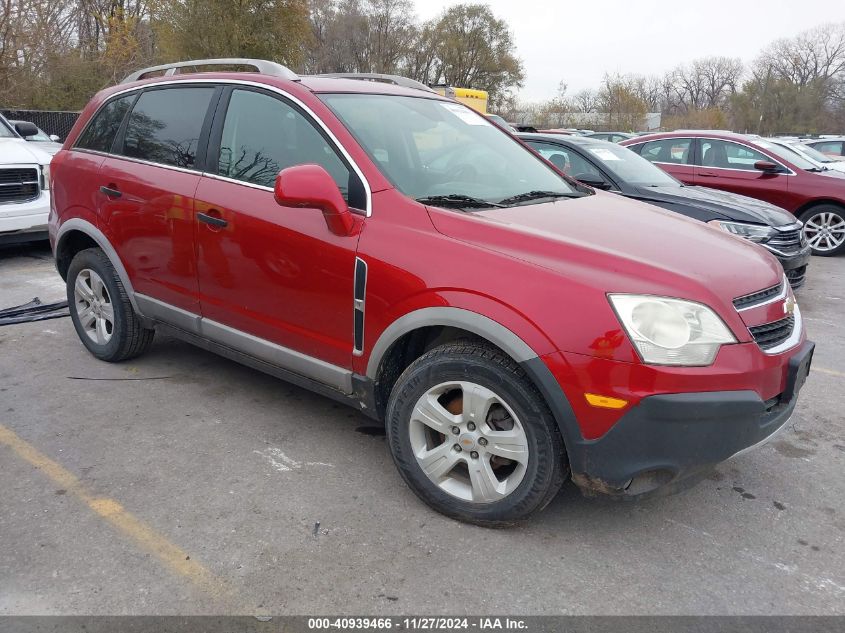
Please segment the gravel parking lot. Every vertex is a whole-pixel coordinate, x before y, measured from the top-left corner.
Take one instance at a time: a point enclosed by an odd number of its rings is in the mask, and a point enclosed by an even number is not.
[[[160,337],[148,355],[117,366],[96,361],[81,345],[68,318],[0,327],[0,614],[352,613],[361,614],[845,614],[845,408],[845,258],[814,258],[807,285],[798,295],[811,337],[818,344],[812,372],[789,428],[774,442],[721,465],[694,489],[666,498],[633,504],[584,499],[570,483],[542,515],[518,529],[495,531],[457,523],[431,511],[405,486],[393,465],[379,427],[349,408],[170,338]],[[0,250],[0,309],[37,297],[45,301],[62,299],[65,291],[46,246]]]

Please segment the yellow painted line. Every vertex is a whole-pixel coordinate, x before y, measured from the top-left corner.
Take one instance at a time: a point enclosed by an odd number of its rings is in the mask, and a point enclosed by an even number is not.
[[[137,545],[154,556],[172,572],[187,579],[211,596],[227,603],[234,604],[232,592],[225,584],[183,550],[170,542],[151,527],[126,510],[120,503],[111,499],[97,496],[89,490],[69,471],[59,464],[43,454],[12,431],[0,423],[0,444],[9,447],[16,455],[42,472],[57,485],[83,502],[94,512],[130,539]]]
[[[845,372],[841,372],[839,371],[817,366],[813,366],[811,369],[811,373],[814,372],[818,372],[834,376],[845,378]]]

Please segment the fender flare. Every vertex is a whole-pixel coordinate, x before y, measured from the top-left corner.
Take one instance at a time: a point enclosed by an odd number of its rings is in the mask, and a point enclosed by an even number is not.
[[[93,239],[104,252],[115,269],[126,291],[133,308],[137,314],[141,314],[136,303],[134,289],[124,266],[116,251],[104,233],[88,221],[78,218],[71,218],[64,222],[57,231],[55,253],[57,261],[62,248],[63,241],[71,231],[78,231]]]
[[[382,332],[372,349],[369,356],[366,373],[368,378],[375,380],[383,357],[390,347],[404,335],[411,331],[427,326],[449,326],[466,330],[484,338],[503,350],[519,363],[539,357],[521,338],[499,323],[481,314],[469,310],[452,307],[428,307],[409,312],[393,322]]]
[[[489,341],[511,356],[526,372],[547,403],[559,428],[571,460],[579,453],[583,439],[575,414],[564,393],[551,371],[535,351],[512,331],[501,324],[481,314],[469,310],[452,307],[430,307],[416,310],[402,316],[384,330],[373,347],[368,360],[366,374],[368,379],[374,383],[377,379],[378,370],[384,356],[393,344],[410,331],[426,326],[452,326],[471,332]]]

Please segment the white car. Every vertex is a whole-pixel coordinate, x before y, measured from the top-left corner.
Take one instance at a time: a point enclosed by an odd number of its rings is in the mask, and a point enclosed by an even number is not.
[[[776,144],[791,150],[797,153],[802,157],[817,165],[821,168],[841,172],[845,172],[845,161],[828,156],[796,139],[772,138],[764,139],[771,143]]]
[[[60,142],[60,137],[56,135],[49,135],[41,129],[35,126],[36,133],[23,137],[29,142],[38,143],[38,148],[52,155],[54,155],[63,148]],[[19,124],[28,122],[16,120],[8,120],[16,129]]]
[[[47,226],[50,207],[50,165],[52,155],[38,148],[35,144],[27,142],[5,118],[0,115],[0,244],[23,242],[47,239]],[[20,124],[24,132],[29,131],[28,124]]]

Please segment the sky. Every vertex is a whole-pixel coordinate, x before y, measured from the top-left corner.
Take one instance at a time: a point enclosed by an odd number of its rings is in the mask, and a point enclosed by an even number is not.
[[[497,17],[509,23],[519,56],[523,61],[526,78],[519,95],[525,101],[546,100],[556,95],[559,81],[565,81],[570,95],[586,88],[597,88],[605,72],[614,73],[661,74],[699,57],[718,55],[740,58],[749,63],[773,40],[794,35],[825,22],[845,22],[845,0],[768,0],[761,2],[741,0],[466,0],[486,2]],[[417,15],[422,21],[434,17],[458,0],[415,0]]]

